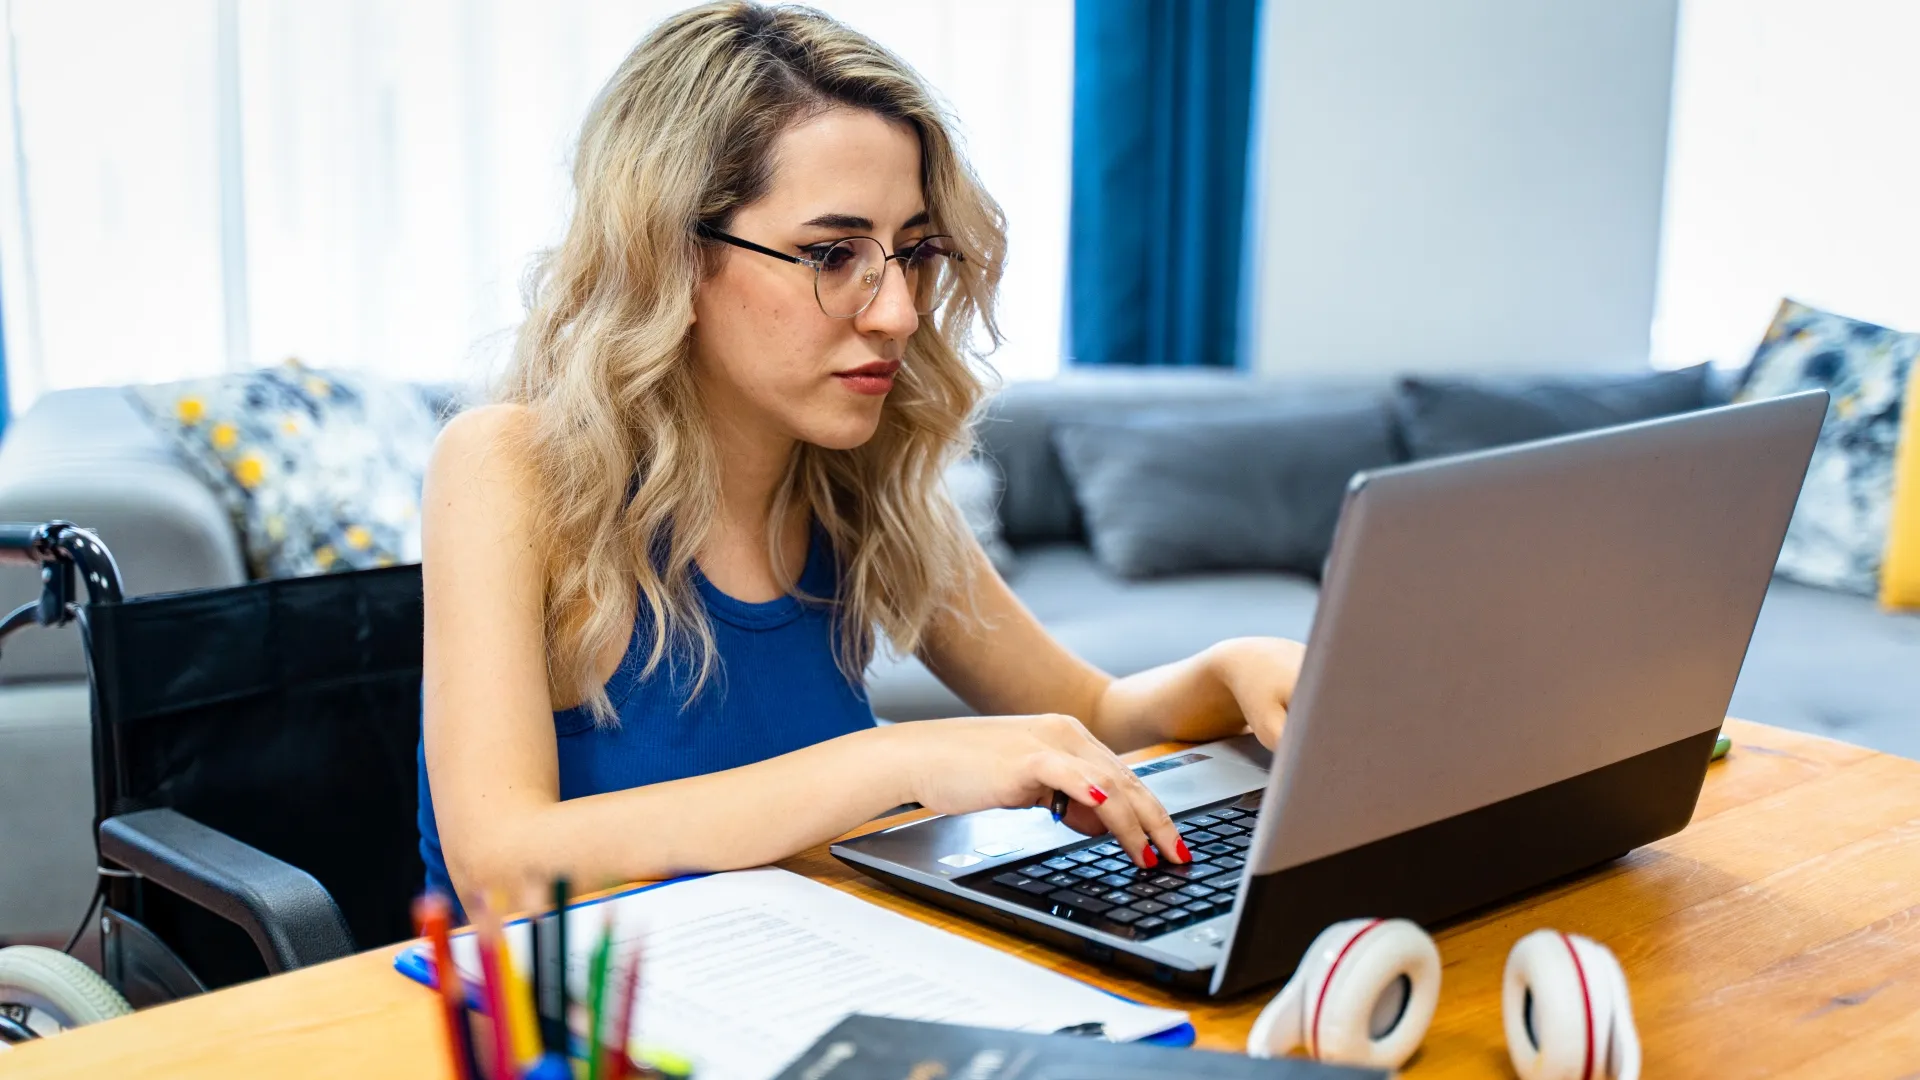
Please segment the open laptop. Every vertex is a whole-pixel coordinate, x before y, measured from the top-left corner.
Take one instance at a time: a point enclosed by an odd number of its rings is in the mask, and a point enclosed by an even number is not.
[[[1340,918],[1401,915],[1428,926],[1598,864],[1681,830],[1690,818],[1828,403],[1817,391],[1361,474],[1349,486],[1288,723],[1271,758],[1249,735],[1201,745],[1134,767],[1174,817],[1195,857],[1191,865],[1135,869],[1109,837],[1086,837],[1054,822],[1044,808],[930,818],[833,845],[837,858],[912,895],[1190,991],[1224,996],[1287,976],[1319,930]]]

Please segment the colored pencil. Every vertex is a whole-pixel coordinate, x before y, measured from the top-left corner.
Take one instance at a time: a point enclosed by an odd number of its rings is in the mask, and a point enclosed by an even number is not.
[[[619,982],[621,990],[615,999],[612,1021],[612,1034],[607,1050],[609,1061],[606,1075],[609,1080],[627,1080],[632,1065],[628,1047],[631,1031],[631,1021],[636,1008],[641,951],[640,943],[636,941],[629,949]]]
[[[589,983],[589,1019],[587,1041],[588,1080],[603,1080],[603,1059],[602,1042],[605,1018],[607,973],[612,944],[612,919],[610,910],[603,923],[600,937],[593,954]]]
[[[501,967],[505,982],[504,995],[506,1004],[508,1026],[513,1045],[516,1068],[523,1070],[540,1056],[541,1049],[528,982],[515,962],[510,941],[503,932],[499,942]]]
[[[492,1034],[493,1061],[492,1066],[492,1080],[518,1080],[506,998],[507,985],[501,963],[502,931],[500,917],[489,902],[482,900],[475,915],[476,936],[485,988],[485,993]]]
[[[450,939],[451,907],[445,896],[429,893],[415,900],[413,911],[417,929],[431,944],[437,981],[449,1040],[449,1054],[453,1062],[455,1080],[485,1080],[480,1075],[465,1006],[465,987],[453,960]]]

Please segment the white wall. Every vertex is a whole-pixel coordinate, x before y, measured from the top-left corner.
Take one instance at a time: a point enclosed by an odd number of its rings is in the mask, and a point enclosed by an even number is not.
[[[1653,334],[1655,364],[1678,367],[1708,359],[1730,365],[1749,361],[1783,296],[1898,329],[1920,331],[1920,242],[1920,141],[1913,137],[1920,99],[1912,58],[1920,51],[1920,4],[1895,0],[1686,0],[1680,29],[1661,276]]]
[[[1678,0],[1268,0],[1264,45],[1261,132],[1264,163],[1252,289],[1254,368],[1262,373],[1535,370],[1646,365],[1656,276]]]

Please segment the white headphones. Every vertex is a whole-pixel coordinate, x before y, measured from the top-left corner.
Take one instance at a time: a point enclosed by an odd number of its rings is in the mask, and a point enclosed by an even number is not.
[[[1410,920],[1354,919],[1333,924],[1314,939],[1289,982],[1259,1015],[1248,1038],[1248,1054],[1260,1058],[1281,1056],[1298,1049],[1316,1060],[1393,1069],[1404,1066],[1426,1034],[1439,997],[1440,955],[1432,937]],[[1638,1080],[1642,1058],[1624,974],[1612,952],[1588,938],[1540,929],[1523,937],[1509,954],[1504,975],[1503,1018],[1510,1057],[1520,1080]]]

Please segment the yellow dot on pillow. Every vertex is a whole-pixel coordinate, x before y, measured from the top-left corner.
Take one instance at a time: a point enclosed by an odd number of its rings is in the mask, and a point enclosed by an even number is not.
[[[232,448],[238,442],[238,432],[236,426],[230,422],[220,422],[213,427],[210,434],[210,442],[216,449],[225,450]]]
[[[314,550],[314,558],[317,565],[324,570],[331,566],[337,559],[336,552],[329,546],[324,545]]]
[[[291,435],[298,434],[300,427],[299,422],[297,417],[289,415],[283,419],[280,426],[283,433]]]
[[[309,393],[317,397],[327,397],[330,392],[330,384],[325,380],[316,376],[309,376],[305,381],[305,386]]]
[[[233,465],[233,474],[238,482],[244,487],[250,489],[257,486],[264,478],[266,469],[264,462],[257,453],[248,453]]]
[[[356,550],[365,550],[371,545],[372,539],[371,532],[362,525],[354,525],[347,528],[344,539],[349,546]]]
[[[186,397],[178,400],[176,404],[176,411],[178,418],[182,424],[190,426],[197,424],[204,414],[204,404],[200,399],[193,397]]]

